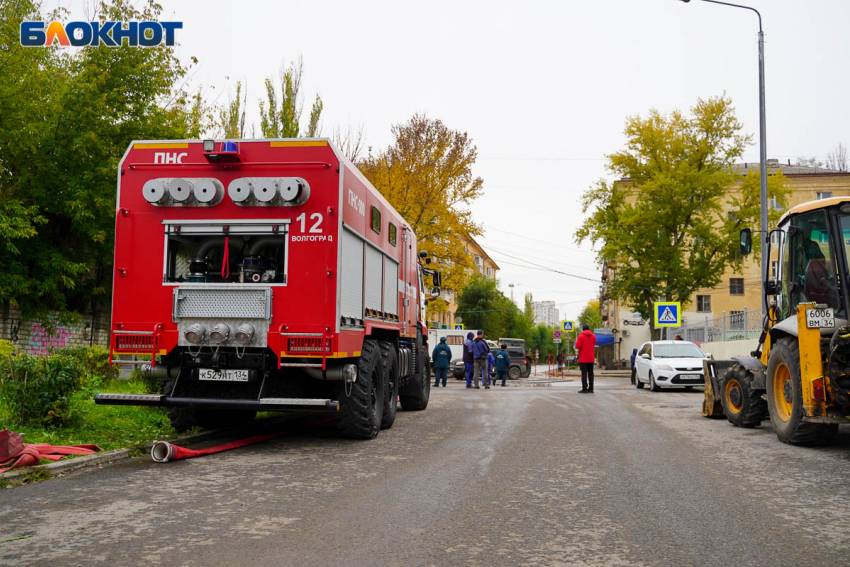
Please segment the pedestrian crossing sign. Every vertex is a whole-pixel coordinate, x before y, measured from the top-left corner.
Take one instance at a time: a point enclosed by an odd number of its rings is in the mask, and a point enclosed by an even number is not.
[[[681,306],[680,302],[658,302],[654,304],[654,327],[677,327],[681,326],[681,322],[680,318],[681,312]]]
[[[575,325],[573,321],[562,321],[562,331],[567,332],[572,332],[574,329]]]
[[[464,330],[464,325],[462,324],[454,324],[454,330]]]

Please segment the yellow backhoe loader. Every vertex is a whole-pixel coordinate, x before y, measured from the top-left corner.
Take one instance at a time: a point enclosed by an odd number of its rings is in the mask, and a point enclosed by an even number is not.
[[[706,361],[706,382],[703,415],[707,417],[724,417],[737,427],[755,427],[769,417],[779,439],[785,443],[814,445],[826,443],[834,437],[840,424],[850,424],[850,331],[848,312],[850,297],[850,197],[835,197],[805,203],[794,207],[784,214],[765,242],[768,247],[768,258],[777,261],[776,278],[763,282],[763,303],[767,307],[763,330],[757,349],[748,356],[739,356],[727,361]],[[752,250],[752,231],[744,228],[741,232],[741,253],[746,254]]]

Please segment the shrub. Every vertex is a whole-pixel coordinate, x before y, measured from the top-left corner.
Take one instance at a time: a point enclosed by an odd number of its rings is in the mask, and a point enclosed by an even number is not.
[[[0,361],[7,359],[9,356],[15,352],[15,348],[13,343],[9,341],[4,340],[0,340]]]
[[[60,354],[54,354],[47,356],[36,356],[24,354],[17,354],[0,361],[0,400],[6,408],[13,419],[18,420],[20,424],[48,424],[65,420],[69,417],[69,409],[72,395],[81,387],[83,374],[80,363],[73,357]]]
[[[83,374],[86,383],[92,385],[97,385],[104,381],[108,381],[118,377],[120,370],[119,366],[110,366],[110,353],[108,348],[101,346],[93,346],[89,347],[67,347],[53,351],[53,353],[69,357],[75,359],[78,363]]]

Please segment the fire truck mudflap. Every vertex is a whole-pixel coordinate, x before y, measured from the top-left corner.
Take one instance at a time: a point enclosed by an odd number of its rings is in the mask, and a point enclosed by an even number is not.
[[[394,423],[397,397],[406,411],[427,408],[430,386],[423,274],[430,274],[438,287],[441,274],[422,265],[427,253],[418,251],[416,237],[397,212],[345,157],[325,139],[133,142],[119,165],[113,286],[111,358],[121,355],[146,355],[142,371],[161,381],[161,394],[98,394],[97,404],[164,406],[178,431],[195,426],[219,427],[252,419],[258,411],[316,411],[337,413],[340,432],[353,438],[370,438]]]

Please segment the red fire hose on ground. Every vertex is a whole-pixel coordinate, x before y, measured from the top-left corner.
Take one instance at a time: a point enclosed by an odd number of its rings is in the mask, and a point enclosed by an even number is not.
[[[290,433],[289,428],[280,431],[255,435],[238,440],[207,448],[195,450],[174,445],[166,441],[154,441],[151,450],[151,457],[155,462],[162,463],[208,455],[242,447],[266,441]],[[306,424],[314,426],[334,421],[336,417],[328,417],[313,421]]]
[[[5,429],[0,432],[0,467],[0,474],[11,469],[36,465],[43,459],[55,461],[69,455],[82,455],[91,454],[102,450],[98,445],[54,446],[46,443],[38,444],[30,444],[21,442],[23,435]]]

